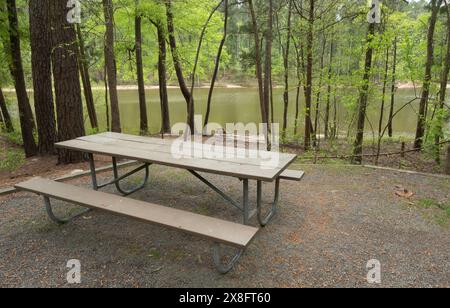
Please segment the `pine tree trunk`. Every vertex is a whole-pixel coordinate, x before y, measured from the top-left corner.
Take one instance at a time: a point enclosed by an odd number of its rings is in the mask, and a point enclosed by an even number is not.
[[[143,64],[142,51],[142,17],[139,15],[135,17],[135,40],[136,56],[137,76],[139,99],[140,121],[140,130],[141,134],[148,134],[148,122],[147,111],[146,98],[144,78]]]
[[[9,25],[10,51],[12,61],[10,69],[14,80],[18,104],[20,122],[24,149],[26,157],[31,157],[37,154],[37,147],[33,136],[34,124],[33,116],[29,101],[26,87],[22,62],[18,19],[17,15],[16,0],[7,0],[7,5]]]
[[[50,0],[51,23],[52,29],[52,42],[54,47],[52,55],[52,63],[54,82],[58,129],[58,137],[59,141],[63,141],[73,139],[85,135],[82,100],[77,57],[77,51],[78,47],[76,37],[76,32],[74,26],[67,23],[66,18],[67,13],[66,2],[58,0]],[[76,163],[82,161],[83,157],[82,153],[68,150],[59,150],[59,163]]]
[[[79,53],[78,55],[79,59],[79,63],[80,73],[83,84],[84,93],[88,114],[90,121],[92,129],[98,129],[99,127],[98,120],[96,112],[94,99],[91,84],[90,78],[88,61],[86,57],[85,51],[85,47],[84,42],[81,31],[81,28],[79,24],[76,25],[78,44],[79,42]]]
[[[0,89],[0,109],[2,116],[2,118],[4,122],[5,128],[7,132],[13,132],[14,130],[10,115],[7,108],[6,101],[1,88]]]
[[[368,95],[370,79],[370,74],[372,67],[373,54],[374,50],[372,43],[375,32],[375,23],[370,23],[368,32],[367,37],[367,46],[365,64],[365,68],[363,80],[363,85],[360,92],[359,104],[358,117],[356,139],[354,145],[354,155],[353,162],[361,165],[363,158],[362,159],[363,148],[364,134],[365,126],[366,112],[368,100]]]
[[[117,83],[117,74],[116,61],[114,47],[115,40],[114,29],[114,12],[112,0],[103,0],[103,5],[105,20],[106,27],[105,54],[105,61],[107,70],[109,93],[110,98],[111,114],[111,129],[113,132],[120,133],[121,131],[121,125],[119,104],[118,100]]]
[[[431,16],[429,20],[429,26],[427,40],[427,56],[425,68],[425,75],[423,85],[422,95],[420,103],[418,120],[415,141],[414,145],[416,149],[421,149],[423,145],[423,139],[425,134],[426,116],[427,111],[428,107],[431,84],[432,74],[432,68],[434,61],[434,37],[437,19],[440,6],[443,0],[431,0],[432,12]]]
[[[52,47],[50,23],[50,13],[49,0],[30,0],[29,5],[31,57],[34,92],[34,102],[39,140],[38,147],[40,155],[51,155],[55,153],[54,144],[57,140],[56,123],[52,84],[51,59]]]
[[[273,32],[273,0],[269,0],[268,6],[268,23],[267,28],[265,34],[265,41],[266,45],[265,50],[265,55],[264,78],[264,95],[265,109],[269,110],[270,106],[272,91],[271,79],[272,71],[272,53],[273,35],[272,30]],[[267,123],[270,128],[269,117],[267,113]],[[268,145],[270,149],[270,140],[268,140]],[[271,114],[273,117],[273,110]]]

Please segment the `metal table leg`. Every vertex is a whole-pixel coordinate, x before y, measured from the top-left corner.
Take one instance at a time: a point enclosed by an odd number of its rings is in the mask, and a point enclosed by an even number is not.
[[[262,211],[262,182],[258,180],[257,187],[257,215],[258,221],[262,227],[265,227],[272,219],[275,215],[276,213],[279,200],[280,179],[279,178],[276,180],[275,187],[275,195],[270,212],[264,217],[263,218]]]

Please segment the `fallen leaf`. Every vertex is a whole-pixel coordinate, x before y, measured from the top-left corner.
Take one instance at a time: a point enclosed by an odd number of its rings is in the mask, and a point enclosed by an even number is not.
[[[410,198],[415,195],[414,194],[414,193],[408,190],[409,189],[404,189],[402,190],[396,191],[395,194],[399,197],[406,198]]]

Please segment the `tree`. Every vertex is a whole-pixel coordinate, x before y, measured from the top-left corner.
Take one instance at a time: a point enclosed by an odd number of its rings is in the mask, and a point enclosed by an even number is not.
[[[26,157],[31,157],[37,154],[37,147],[33,136],[34,122],[26,87],[23,67],[22,62],[22,58],[20,42],[19,26],[17,14],[16,1],[14,0],[7,0],[7,6],[9,26],[10,53],[11,57],[10,70],[14,80],[18,103],[20,123],[24,149]]]
[[[441,146],[440,143],[443,136],[443,128],[445,109],[445,105],[449,75],[450,71],[450,8],[448,2],[448,0],[444,0],[446,5],[447,21],[447,40],[446,55],[444,64],[441,75],[441,80],[440,84],[438,112],[437,123],[437,127],[435,135],[436,161],[440,164],[440,150]]]
[[[81,78],[83,85],[84,93],[88,114],[90,121],[92,129],[98,129],[99,127],[92,89],[89,71],[89,66],[85,51],[85,45],[81,30],[80,24],[77,24],[76,27],[78,43],[79,47],[78,50],[79,66]]]
[[[135,47],[136,59],[137,77],[139,97],[140,123],[140,130],[141,134],[148,134],[148,124],[147,111],[146,98],[144,78],[144,74],[142,54],[142,16],[137,7],[136,9],[135,24]],[[136,0],[136,7],[139,3]]]
[[[4,122],[5,128],[7,132],[12,132],[15,130],[14,129],[7,107],[5,97],[4,97],[2,89],[0,87],[0,111],[1,115],[0,117],[3,122]]]
[[[68,23],[66,19],[67,10],[65,1],[55,0],[50,0],[51,24],[51,33],[53,49],[52,58],[52,63],[54,82],[58,129],[58,140],[63,141],[77,138],[85,135],[80,81],[79,76],[79,70],[77,58],[77,50],[78,48],[75,29],[73,25]],[[83,155],[79,152],[64,150],[59,150],[59,163],[74,163],[82,161]]]
[[[370,78],[370,74],[372,69],[372,65],[374,49],[373,43],[375,32],[375,23],[369,23],[369,26],[366,39],[367,45],[365,61],[365,66],[363,80],[363,84],[360,93],[358,108],[356,140],[355,139],[353,155],[354,154],[353,162],[356,163],[361,164],[363,159],[362,155],[363,151],[363,145],[365,125],[366,113],[369,92]]]
[[[187,122],[186,122],[189,127],[192,134],[195,133],[195,125],[194,121],[195,113],[195,105],[194,100],[188,87],[185,80],[183,72],[182,66],[177,47],[173,17],[172,4],[172,0],[168,0],[165,2],[166,6],[167,23],[168,29],[169,43],[171,50],[174,66],[180,89],[186,101],[187,105]],[[196,76],[192,76],[193,79]]]
[[[264,81],[264,99],[267,119],[267,123],[270,128],[269,118],[268,116],[269,104],[270,100],[271,102],[272,88],[272,55],[273,35],[272,30],[273,32],[273,0],[268,0],[268,8],[267,12],[268,16],[267,28],[265,32],[265,40],[266,44],[265,51]],[[268,138],[268,146],[270,150],[270,141]]]
[[[211,110],[211,106],[214,89],[215,85],[218,75],[222,53],[226,42],[227,36],[228,25],[229,13],[229,5],[228,0],[224,0],[224,20],[223,37],[220,43],[217,55],[215,62],[215,66],[210,88],[207,101],[207,108],[204,123],[204,127],[207,127],[209,120]]]
[[[30,31],[30,37],[34,98],[34,102],[39,140],[38,146],[40,155],[53,155],[55,152],[54,144],[57,140],[55,112],[52,85],[51,59],[52,47],[50,23],[50,13],[49,0],[30,0],[29,5]]]
[[[426,118],[430,93],[431,84],[432,78],[432,68],[434,61],[434,37],[437,19],[442,0],[431,0],[431,8],[432,12],[429,21],[429,25],[427,39],[427,55],[425,67],[425,71],[422,94],[420,103],[418,121],[417,125],[415,141],[414,146],[417,149],[421,149],[423,145],[423,140],[425,132]]]
[[[397,50],[398,46],[397,45],[398,39],[396,36],[394,40],[393,52],[392,71],[391,93],[391,99],[389,116],[388,131],[389,137],[392,138],[393,134],[393,119],[395,103],[396,82],[397,66],[397,55],[398,51]]]
[[[315,6],[315,0],[309,0],[309,13],[307,39],[307,65],[306,69],[305,106],[305,137],[304,144],[305,150],[309,150],[311,145],[312,122],[311,119],[312,96],[313,78],[313,70],[314,60],[313,56],[314,38]]]
[[[284,76],[284,82],[285,86],[283,96],[284,103],[283,126],[283,140],[286,136],[287,127],[288,123],[289,97],[289,64],[290,46],[292,30],[292,16],[293,0],[289,0],[287,24],[286,46],[283,50],[283,54]],[[281,36],[280,39],[281,41]]]
[[[113,132],[120,133],[121,131],[121,125],[119,104],[118,100],[117,83],[117,74],[116,61],[114,47],[115,40],[114,29],[114,12],[112,0],[103,0],[103,5],[105,21],[106,30],[105,37],[105,60],[106,66],[110,100],[111,110],[111,129]]]

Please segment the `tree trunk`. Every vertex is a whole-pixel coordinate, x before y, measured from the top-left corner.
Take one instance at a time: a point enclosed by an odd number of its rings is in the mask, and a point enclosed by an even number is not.
[[[31,56],[34,93],[34,103],[39,141],[38,146],[39,154],[44,155],[51,155],[55,153],[54,144],[57,140],[56,124],[52,84],[51,59],[52,48],[50,22],[49,0],[30,0],[29,4],[30,34]]]
[[[391,95],[390,111],[389,115],[388,132],[390,138],[394,137],[393,136],[393,120],[395,103],[396,81],[397,56],[397,36],[394,41],[394,49],[392,73]]]
[[[17,15],[16,0],[7,0],[7,5],[9,25],[10,50],[11,58],[11,64],[10,68],[14,81],[17,98],[22,136],[26,158],[37,154],[37,147],[33,136],[34,122],[26,87],[22,62],[18,19]]]
[[[1,89],[0,87],[0,110],[3,117],[2,118],[4,122],[5,128],[7,132],[13,132],[14,130],[10,115],[8,111],[5,98]]]
[[[225,0],[224,3],[224,20],[223,37],[220,43],[215,63],[215,67],[208,96],[207,104],[207,108],[204,123],[204,124],[205,129],[209,122],[209,119],[211,110],[212,98],[215,85],[217,79],[220,66],[220,62],[224,46],[226,42],[227,36],[228,21],[229,11],[229,5],[228,0]]]
[[[158,60],[158,70],[159,88],[161,111],[162,124],[161,127],[161,134],[171,133],[170,116],[168,99],[167,80],[166,57],[167,53],[166,42],[166,33],[163,24],[159,22],[155,22],[151,21],[157,29],[158,43],[159,47]]]
[[[316,99],[315,117],[314,130],[314,134],[313,138],[314,142],[314,147],[318,146],[317,145],[317,139],[320,139],[319,136],[320,108],[321,93],[323,80],[324,62],[325,53],[326,47],[326,36],[324,32],[323,37],[323,39],[322,52],[320,60],[320,74],[319,78],[318,89]]]
[[[390,50],[388,46],[386,49],[385,63],[385,67],[383,83],[382,94],[382,98],[380,110],[380,113],[378,129],[377,151],[376,161],[376,165],[378,165],[379,158],[381,150],[381,143],[384,135],[383,128],[384,115],[385,109],[386,97],[388,78],[389,64],[389,60]]]
[[[315,7],[315,0],[309,0],[309,17],[308,24],[309,22],[307,37],[307,57],[306,80],[306,85],[305,90],[306,94],[305,103],[306,104],[305,109],[305,139],[304,144],[305,150],[309,150],[311,146],[311,140],[312,126],[311,115],[312,97],[313,75],[313,65],[314,63],[313,58],[314,36],[314,29],[315,15],[314,11]]]
[[[285,87],[283,97],[284,103],[283,126],[283,141],[286,137],[288,122],[289,98],[289,63],[290,45],[292,29],[292,12],[293,0],[289,0],[288,15],[286,46],[283,53],[284,73],[284,79]]]
[[[99,126],[98,124],[98,120],[96,112],[94,99],[90,80],[89,67],[85,52],[85,47],[84,42],[81,31],[81,28],[79,24],[76,25],[78,43],[79,47],[78,52],[79,50],[78,58],[79,56],[79,65],[80,73],[83,84],[84,93],[88,114],[90,121],[91,127],[98,130]]]
[[[447,51],[444,66],[442,71],[440,88],[439,97],[439,108],[437,120],[437,131],[435,136],[435,140],[436,162],[440,165],[441,155],[441,151],[440,153],[441,146],[440,142],[444,135],[443,130],[444,119],[445,109],[445,105],[447,90],[449,76],[450,70],[450,11],[449,4],[446,4],[447,18]]]
[[[248,0],[248,2],[252,23],[252,30],[254,38],[255,57],[256,67],[256,75],[258,82],[258,86],[260,102],[261,116],[263,123],[268,123],[268,108],[266,108],[266,104],[265,100],[264,91],[263,72],[261,51],[261,47],[259,35],[259,29],[257,21],[257,18],[252,0]]]
[[[59,141],[63,141],[73,139],[85,135],[85,131],[83,117],[83,111],[77,54],[77,47],[76,32],[73,25],[68,24],[66,20],[67,10],[65,1],[55,0],[50,0],[50,4],[52,35],[52,42],[54,47],[52,55],[52,63],[55,92]],[[74,163],[82,161],[83,155],[79,151],[59,150],[59,163]]]
[[[423,90],[421,99],[420,103],[419,114],[416,133],[415,141],[414,145],[416,149],[421,149],[423,145],[423,140],[425,132],[426,119],[426,115],[428,107],[432,75],[432,68],[434,61],[434,37],[437,19],[439,11],[440,5],[442,4],[442,0],[431,0],[432,13],[429,21],[429,25],[427,41],[427,56],[425,68],[425,75],[423,85]]]
[[[105,52],[105,61],[107,70],[109,93],[110,97],[111,113],[111,129],[113,132],[120,133],[121,131],[121,125],[119,104],[118,100],[117,83],[117,73],[114,46],[115,37],[114,32],[114,12],[112,0],[103,0],[103,4],[105,20],[106,29]]]
[[[265,51],[265,57],[264,80],[264,95],[265,109],[269,110],[271,99],[272,89],[271,85],[272,63],[272,48],[273,32],[272,34],[273,28],[273,0],[269,0],[268,16],[268,23],[267,28],[265,34],[265,40],[266,44]],[[270,128],[269,117],[267,116],[267,123],[269,127],[270,132]],[[270,149],[270,140],[268,140],[268,145]],[[271,114],[273,115],[273,111]]]
[[[329,139],[330,135],[329,130],[329,125],[331,102],[331,98],[332,86],[331,82],[333,72],[333,68],[334,46],[334,40],[333,38],[334,34],[332,34],[330,45],[329,63],[328,74],[327,96],[327,101],[325,110],[324,127],[325,140]]]
[[[143,61],[142,54],[142,18],[137,12],[137,16],[135,18],[135,48],[136,56],[137,76],[139,99],[140,121],[140,131],[142,135],[148,134],[148,124],[147,111],[146,98],[144,78]]]
[[[186,83],[183,72],[182,67],[177,48],[173,18],[172,5],[172,0],[166,0],[166,10],[168,31],[169,39],[169,43],[171,50],[174,66],[176,73],[180,89],[184,97],[187,104],[187,124],[190,129],[192,134],[195,133],[195,126],[194,119],[195,115],[194,102],[189,89]],[[196,78],[193,75],[192,78]]]
[[[370,23],[368,32],[367,37],[367,46],[365,64],[365,68],[363,80],[363,85],[360,93],[358,117],[356,139],[354,145],[354,155],[353,162],[359,164],[363,163],[362,162],[363,144],[364,136],[366,113],[367,106],[368,100],[368,95],[370,79],[370,75],[372,67],[373,53],[374,49],[372,45],[373,38],[375,33],[375,23]]]

